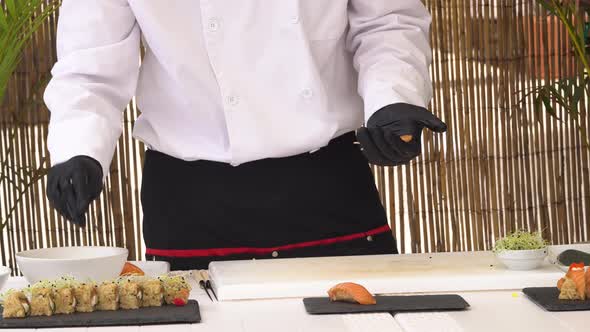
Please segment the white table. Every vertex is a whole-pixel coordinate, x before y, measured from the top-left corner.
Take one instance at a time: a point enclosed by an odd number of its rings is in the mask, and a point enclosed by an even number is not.
[[[590,320],[590,312],[574,312],[556,313],[546,312],[531,302],[520,292],[501,291],[489,292],[472,292],[460,293],[471,305],[471,309],[462,312],[405,314],[399,314],[394,317],[388,314],[336,315],[311,316],[306,313],[300,299],[242,301],[228,302],[211,302],[200,288],[193,284],[194,288],[191,297],[199,300],[203,320],[201,324],[185,325],[94,328],[75,328],[64,330],[69,332],[90,331],[119,331],[123,332],[150,331],[172,331],[176,332],[193,331],[208,331],[303,332],[389,331],[393,332],[400,331],[414,332],[431,331],[441,332],[446,331],[520,331],[542,332],[569,331],[587,331]],[[21,278],[11,278],[5,288],[25,286],[25,281]],[[41,331],[65,331],[62,329],[45,329]],[[33,331],[18,329],[22,332]]]

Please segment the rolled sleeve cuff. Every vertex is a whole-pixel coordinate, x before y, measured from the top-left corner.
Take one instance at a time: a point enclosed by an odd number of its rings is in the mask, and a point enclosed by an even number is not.
[[[65,162],[74,157],[82,155],[90,157],[98,161],[102,167],[103,173],[103,182],[108,174],[120,132],[118,129],[113,128],[96,114],[86,113],[83,119],[71,119],[60,121],[51,122],[49,130],[48,141],[48,149],[50,153],[52,166],[61,163]]]
[[[405,103],[422,107],[427,108],[432,97],[432,87],[430,81],[426,81],[413,75],[409,78],[398,74],[397,77],[402,77],[397,81],[376,81],[366,85],[364,94],[365,124],[371,116],[382,108],[395,103]]]

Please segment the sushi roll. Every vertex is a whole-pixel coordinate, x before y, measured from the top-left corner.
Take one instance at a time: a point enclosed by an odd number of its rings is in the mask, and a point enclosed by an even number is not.
[[[143,292],[142,307],[153,307],[162,306],[164,298],[164,289],[160,280],[154,279],[149,280],[141,281],[140,285]]]
[[[74,287],[74,292],[76,303],[76,312],[91,312],[95,311],[96,306],[98,302],[97,290],[97,286],[93,283],[81,283]]]
[[[119,280],[119,291],[120,309],[138,309],[141,305],[143,294],[142,290],[138,282],[131,278],[124,278]]]
[[[54,283],[53,293],[53,297],[55,304],[55,314],[73,314],[76,310],[76,300],[74,288],[76,284],[73,278],[62,277]]]
[[[97,287],[97,291],[98,299],[97,310],[102,311],[114,311],[119,309],[119,291],[118,284],[114,282],[106,282],[101,284]]]
[[[30,315],[30,304],[25,294],[21,291],[11,290],[2,296],[1,304],[3,308],[3,312],[2,316],[6,319],[11,318],[24,318]]]
[[[55,314],[73,314],[76,310],[76,299],[75,295],[74,288],[70,287],[64,287],[60,288],[56,288],[54,291]]]
[[[183,276],[175,276],[171,277],[166,276],[158,278],[162,283],[164,290],[164,299],[166,304],[184,305],[188,302],[188,298],[191,290],[191,287]]]
[[[31,295],[30,306],[31,310],[30,315],[33,316],[52,316],[55,311],[55,304],[53,298],[53,288],[48,285],[41,285],[37,286],[33,286],[31,289]]]

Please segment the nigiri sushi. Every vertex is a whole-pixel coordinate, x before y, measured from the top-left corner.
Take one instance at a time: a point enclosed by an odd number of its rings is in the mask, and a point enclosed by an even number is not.
[[[586,298],[590,299],[590,269],[589,267],[586,271],[585,275],[586,287]]]
[[[31,310],[30,315],[33,316],[52,316],[55,311],[55,304],[53,298],[53,289],[47,285],[40,285],[31,287],[31,295],[30,306]]]
[[[24,318],[30,315],[30,304],[25,294],[21,291],[11,290],[4,294],[2,298],[1,304],[3,308],[3,318]]]
[[[340,301],[356,303],[364,305],[371,305],[376,304],[376,301],[372,294],[364,287],[358,284],[348,282],[346,283],[341,283],[331,288],[328,292],[331,301]]]
[[[571,264],[565,277],[559,280],[557,285],[560,292],[559,299],[582,300],[586,300],[586,280],[583,263],[575,263]],[[572,287],[574,288],[575,292],[572,292]]]
[[[76,312],[93,312],[98,302],[97,287],[94,283],[88,282],[86,283],[80,283],[74,288],[74,292],[76,301]]]
[[[98,301],[97,306],[97,310],[102,311],[113,311],[118,310],[119,306],[119,300],[120,298],[118,284],[112,281],[110,282],[105,282],[97,286],[97,291]]]

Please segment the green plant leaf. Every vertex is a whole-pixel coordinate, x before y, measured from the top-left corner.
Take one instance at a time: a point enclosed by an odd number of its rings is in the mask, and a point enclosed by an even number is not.
[[[533,107],[536,115],[537,121],[537,122],[541,122],[542,103],[541,95],[539,93],[534,99]]]
[[[554,5],[553,1],[543,0],[537,0],[537,1],[544,9],[548,11],[552,14],[554,15],[558,14],[556,12],[555,3]]]
[[[572,111],[577,117],[579,113],[578,109],[580,101],[585,91],[584,86],[577,86],[574,94],[571,101]]]
[[[0,33],[1,33],[7,29],[8,27],[7,15],[2,7],[0,5]]]
[[[0,30],[0,100],[3,100],[8,82],[21,59],[23,49],[27,46],[33,35],[52,13],[59,8],[61,1],[57,0],[48,1],[44,0],[5,0],[6,8],[6,28]],[[0,7],[0,16],[4,15],[4,9]]]
[[[545,107],[546,112],[550,114],[553,117],[558,119],[558,117],[555,110],[552,106],[551,103],[550,98],[547,94],[544,94],[540,95],[542,101]]]
[[[17,18],[19,13],[18,14],[17,7],[15,1],[16,0],[5,0],[6,5],[9,17],[13,17]]]

